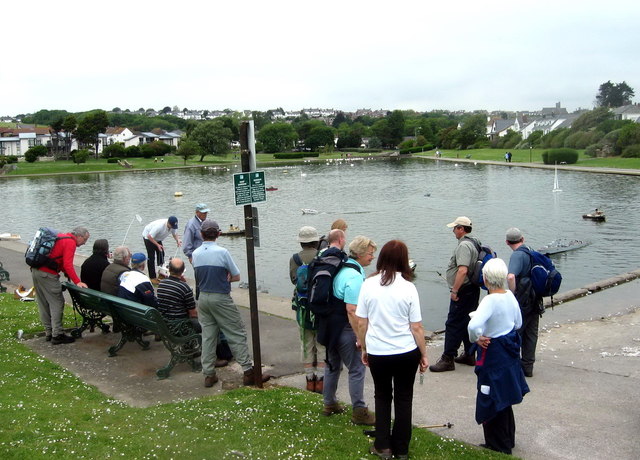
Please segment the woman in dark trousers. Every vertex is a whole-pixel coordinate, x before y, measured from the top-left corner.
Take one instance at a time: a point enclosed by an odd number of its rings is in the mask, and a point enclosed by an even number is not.
[[[358,337],[362,347],[362,360],[370,369],[374,381],[376,418],[374,443],[369,452],[381,458],[407,458],[412,429],[412,411],[413,389],[417,368],[423,374],[428,366],[420,306],[417,290],[412,282],[413,276],[409,263],[407,246],[402,241],[392,240],[385,244],[380,253],[375,273],[362,284],[355,316],[359,316]],[[391,428],[391,409],[394,402],[395,422]]]
[[[529,392],[520,361],[520,337],[516,331],[522,326],[522,318],[518,303],[511,291],[505,289],[508,270],[503,260],[495,258],[486,263],[482,271],[484,282],[489,292],[483,299],[475,312],[471,314],[468,330],[470,341],[479,345],[475,371],[477,378],[476,421],[483,426],[485,443],[481,446],[510,455],[515,444],[515,422],[512,406],[521,402],[525,394]]]

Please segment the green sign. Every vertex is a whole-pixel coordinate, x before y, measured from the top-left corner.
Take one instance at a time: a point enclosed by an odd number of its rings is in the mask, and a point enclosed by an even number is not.
[[[251,172],[237,173],[233,175],[234,179],[235,205],[245,205],[253,203],[266,201],[265,182],[265,174],[261,171],[257,171],[255,172]]]

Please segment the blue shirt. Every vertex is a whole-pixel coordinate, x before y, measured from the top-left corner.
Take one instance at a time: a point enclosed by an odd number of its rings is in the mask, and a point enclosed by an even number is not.
[[[232,277],[241,274],[227,249],[223,248],[213,241],[204,241],[202,245],[193,252],[192,258],[196,281],[199,291],[209,293],[217,293],[228,294],[231,290],[231,285],[228,279],[230,274]]]
[[[187,257],[191,258],[194,251],[196,249],[203,243],[203,239],[201,235],[201,229],[202,221],[196,216],[195,216],[189,220],[185,228],[183,236],[182,248],[184,253]]]
[[[335,277],[333,284],[334,296],[348,304],[357,305],[360,289],[365,279],[364,270],[362,266],[358,262],[351,258],[349,258],[347,263],[352,263],[359,267],[359,271],[349,267],[342,267]]]

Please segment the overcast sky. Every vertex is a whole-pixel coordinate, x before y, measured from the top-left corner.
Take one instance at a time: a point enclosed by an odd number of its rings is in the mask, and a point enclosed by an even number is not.
[[[600,83],[626,81],[636,92],[635,101],[640,101],[640,4],[635,0],[566,0],[519,2],[372,0],[274,0],[270,1],[138,0],[99,2],[82,0],[28,0],[4,7],[1,30],[3,55],[0,64],[0,116],[34,112],[41,109],[64,109],[70,111],[152,108],[158,110],[166,106],[194,109],[266,110],[271,109],[332,108],[350,111],[358,108],[431,110],[438,109],[534,110],[560,102],[566,109],[592,108]]]

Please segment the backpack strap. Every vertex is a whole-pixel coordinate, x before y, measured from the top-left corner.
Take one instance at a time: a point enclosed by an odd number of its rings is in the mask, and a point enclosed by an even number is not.
[[[363,274],[361,270],[360,271],[360,266],[354,263],[349,262],[345,262],[343,266],[346,267],[351,268],[357,271],[361,274]]]
[[[294,253],[292,257],[297,266],[302,266],[303,264],[303,262],[299,254],[298,253]]]

